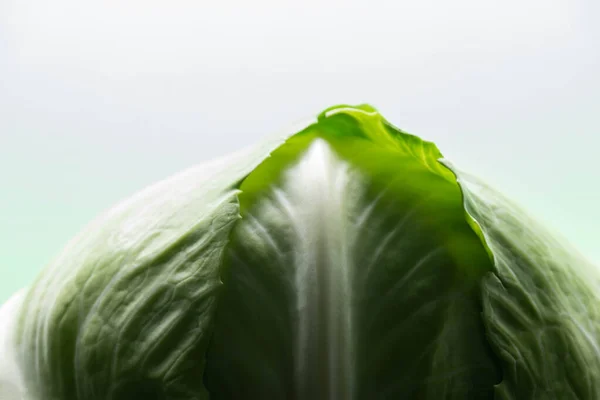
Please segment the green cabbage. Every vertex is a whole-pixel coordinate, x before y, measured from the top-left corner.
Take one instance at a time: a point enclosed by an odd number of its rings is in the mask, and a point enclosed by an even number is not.
[[[0,398],[13,400],[238,399],[342,400],[375,399],[581,399],[600,400],[600,272],[560,238],[556,238],[505,197],[445,160],[435,145],[393,127],[372,106],[333,106],[299,131],[181,173],[147,189],[109,211],[74,238],[29,288],[16,294],[0,310]]]

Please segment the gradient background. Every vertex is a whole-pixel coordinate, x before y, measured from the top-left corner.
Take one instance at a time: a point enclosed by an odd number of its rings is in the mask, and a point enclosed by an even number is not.
[[[64,1],[0,0],[0,302],[30,281],[86,223],[119,200],[156,181],[192,165],[236,150],[337,103],[372,103],[396,126],[437,143],[444,154],[458,165],[484,178],[571,240],[589,258],[600,264],[600,202],[598,150],[600,143],[600,1],[592,0],[329,1],[138,1]]]

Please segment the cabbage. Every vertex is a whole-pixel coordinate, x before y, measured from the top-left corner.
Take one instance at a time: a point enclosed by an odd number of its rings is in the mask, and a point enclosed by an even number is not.
[[[295,134],[265,140],[256,146],[221,159],[194,167],[147,189],[112,209],[82,231],[28,288],[16,294],[0,310],[0,398],[25,400],[218,399],[433,399],[600,399],[600,272],[560,238],[547,231],[512,202],[445,159],[435,145],[393,127],[373,107],[333,106]]]

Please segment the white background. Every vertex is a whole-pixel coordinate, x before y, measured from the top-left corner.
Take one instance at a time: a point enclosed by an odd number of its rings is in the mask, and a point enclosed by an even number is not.
[[[600,146],[600,2],[593,0],[326,1],[107,1],[103,2],[0,0],[0,274],[16,276],[4,290],[23,285],[88,221],[120,199],[183,168],[231,152],[339,103],[371,103],[394,125],[437,143],[446,158],[489,181],[573,242],[600,265],[600,167],[597,159]]]

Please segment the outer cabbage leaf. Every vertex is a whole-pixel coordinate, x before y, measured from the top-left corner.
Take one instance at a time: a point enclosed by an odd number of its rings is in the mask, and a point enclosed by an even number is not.
[[[475,177],[445,162],[456,174],[464,194],[466,211],[481,229],[485,242],[494,257],[494,273],[486,276],[482,283],[484,318],[489,340],[501,362],[504,377],[502,383],[497,386],[496,398],[509,400],[526,399],[572,399],[591,400],[600,398],[600,272],[563,238],[544,227],[511,201]]]
[[[16,333],[8,347],[12,349],[12,358],[21,372],[21,383],[14,379],[11,387],[17,386],[25,400],[205,399],[207,395],[202,383],[204,356],[210,337],[211,320],[216,304],[215,299],[222,286],[219,267],[233,224],[240,218],[237,198],[239,182],[282,143],[279,139],[269,139],[260,145],[218,160],[192,168],[147,189],[112,209],[80,233],[43,272],[26,292],[18,313]]]

